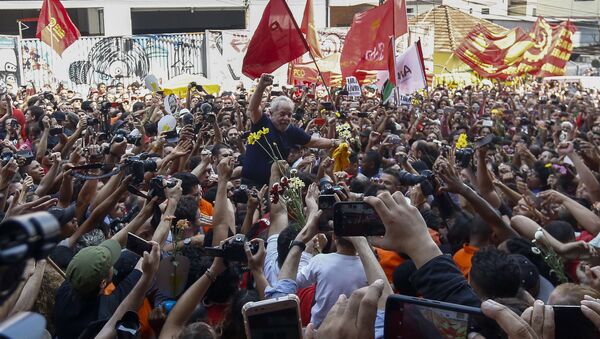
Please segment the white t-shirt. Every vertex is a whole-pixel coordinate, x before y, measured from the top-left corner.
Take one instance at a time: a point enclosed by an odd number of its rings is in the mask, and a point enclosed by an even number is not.
[[[278,280],[278,276],[280,271],[278,264],[278,260],[277,243],[279,234],[275,234],[270,236],[267,240],[265,261],[264,262],[264,275],[270,286],[274,286]],[[300,262],[300,267],[307,265],[308,261],[312,258],[312,255],[306,252],[302,252]]]
[[[316,282],[315,299],[315,303],[311,309],[311,321],[317,328],[325,318],[327,314],[336,302],[341,294],[345,294],[348,298],[356,290],[368,285],[368,281],[362,264],[358,256],[350,255],[344,255],[336,253],[322,254],[313,257],[306,266],[303,266],[301,261],[297,277],[298,288],[304,288]]]

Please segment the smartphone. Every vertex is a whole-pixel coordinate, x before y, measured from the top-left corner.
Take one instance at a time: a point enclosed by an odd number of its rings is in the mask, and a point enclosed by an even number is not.
[[[333,110],[333,104],[330,102],[321,102],[320,104],[323,108],[324,109],[329,111]]]
[[[482,127],[493,127],[493,121],[488,119],[486,119],[482,121]]]
[[[255,302],[248,302],[243,306],[242,311],[247,339],[270,339],[275,338],[298,339],[302,339],[302,328],[300,316],[299,301],[298,296],[290,294],[290,295],[283,297]]]
[[[51,128],[49,132],[49,135],[53,135],[51,136],[62,134],[63,132],[63,128],[61,127],[57,127],[55,128]]]
[[[600,338],[600,332],[594,325],[582,312],[580,306],[570,305],[557,305],[552,306],[554,311],[555,333],[555,338]]]
[[[323,231],[325,232],[333,230],[329,224],[329,221],[332,221],[334,216],[333,207],[336,202],[335,195],[333,194],[321,194],[318,199],[318,206],[322,213],[319,220],[319,231]]]
[[[369,114],[370,113],[364,112],[361,112],[357,113],[357,116],[360,118],[368,118]]]
[[[479,308],[401,295],[390,295],[386,302],[384,326],[385,338],[408,338],[415,339],[438,338],[466,338],[470,332],[477,332],[488,338],[495,338],[502,332],[492,320],[485,317]]]
[[[315,125],[319,126],[323,126],[325,124],[326,120],[323,118],[315,118],[314,123]]]
[[[152,245],[148,242],[140,237],[130,232],[128,234],[126,246],[127,249],[139,255],[139,256],[143,256],[143,253],[146,252],[150,253],[152,249]]]
[[[372,206],[365,202],[336,202],[333,207],[334,232],[336,236],[381,236],[385,235],[385,228],[378,214]]]

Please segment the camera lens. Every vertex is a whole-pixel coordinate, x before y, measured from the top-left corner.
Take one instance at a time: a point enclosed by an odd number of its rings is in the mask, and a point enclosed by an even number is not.
[[[60,238],[60,226],[57,219],[47,212],[38,212],[7,219],[0,224],[0,261],[5,265],[15,264],[24,259],[31,258],[38,260],[45,258],[56,245]]]

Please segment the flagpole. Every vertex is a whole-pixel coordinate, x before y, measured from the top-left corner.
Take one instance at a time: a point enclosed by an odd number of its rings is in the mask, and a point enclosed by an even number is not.
[[[301,37],[304,44],[317,70],[322,82],[326,89],[328,95],[333,105],[334,110],[336,109],[335,107],[335,103],[326,82],[320,69],[313,55],[304,35],[300,29],[289,8],[286,1],[284,0],[283,2],[289,14],[298,33]],[[318,80],[317,83],[318,85]]]
[[[54,61],[54,47],[53,49],[54,35],[53,30],[50,24],[52,17],[52,7],[50,3],[48,3],[48,15],[50,19],[47,27],[50,33],[50,45],[51,49],[50,54],[50,60],[51,66],[49,65],[51,69],[53,75]],[[54,83],[54,81],[51,82]]]

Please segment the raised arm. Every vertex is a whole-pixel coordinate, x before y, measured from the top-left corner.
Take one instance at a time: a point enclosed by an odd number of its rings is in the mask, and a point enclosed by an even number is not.
[[[494,187],[492,178],[489,171],[487,167],[486,155],[487,147],[477,149],[477,171],[476,175],[477,185],[481,194],[486,201],[490,203],[491,206],[497,209],[501,206],[501,201]]]
[[[273,76],[268,74],[262,74],[257,86],[250,100],[247,112],[247,114],[253,124],[255,124],[262,118],[262,113],[260,107],[262,101],[262,97],[266,87],[273,84]]]
[[[549,190],[540,193],[539,197],[543,199],[545,203],[551,203],[564,206],[576,220],[581,227],[595,236],[600,232],[600,218],[593,212],[569,197],[563,194],[553,190]]]
[[[213,240],[212,245],[217,246],[220,242],[228,237],[229,230],[235,235],[235,214],[233,206],[227,196],[227,185],[231,177],[235,163],[234,157],[225,157],[218,165],[218,171],[219,175],[218,179],[217,194],[215,200],[215,206],[213,218]]]
[[[287,208],[285,204],[281,198],[277,203],[271,203],[270,208],[270,224],[268,232],[269,237],[273,235],[279,234],[282,230],[286,228],[288,224],[288,215]],[[270,187],[268,191],[272,188],[274,184],[279,183],[282,176],[281,171],[286,172],[289,165],[284,161],[280,160],[271,166],[271,170]]]
[[[439,159],[435,165],[436,171],[446,185],[442,189],[446,191],[462,195],[471,205],[476,212],[490,225],[496,237],[496,241],[499,243],[513,236],[517,235],[515,231],[508,225],[504,221],[498,212],[483,198],[469,187],[463,183],[460,177],[457,173],[455,167],[445,160]]]
[[[365,237],[351,237],[347,239],[351,241],[358,253],[366,275],[369,284],[373,284],[376,280],[381,280],[384,285],[383,292],[378,302],[378,309],[382,309],[385,308],[385,304],[388,296],[393,294],[393,291],[381,266],[374,254],[374,253]]]
[[[111,317],[96,337],[101,339],[108,338],[114,338],[117,336],[115,330],[115,325],[123,316],[128,311],[137,311],[142,304],[144,300],[146,293],[152,285],[155,276],[160,264],[160,253],[158,244],[153,242],[151,253],[145,252],[142,258],[138,261],[136,268],[141,268],[143,273],[141,277],[127,296],[120,304]]]
[[[178,203],[182,195],[181,180],[177,179],[177,183],[174,187],[165,189],[166,197],[167,197],[166,206],[161,218],[161,220],[152,238],[152,240],[158,243],[162,247],[167,238],[168,234],[170,230],[175,211]]]
[[[205,294],[210,286],[216,279],[216,277],[226,270],[221,258],[215,258],[211,267],[191,286],[187,290],[179,299],[169,314],[160,334],[159,339],[170,339],[178,337],[183,328],[197,306],[203,299]]]

